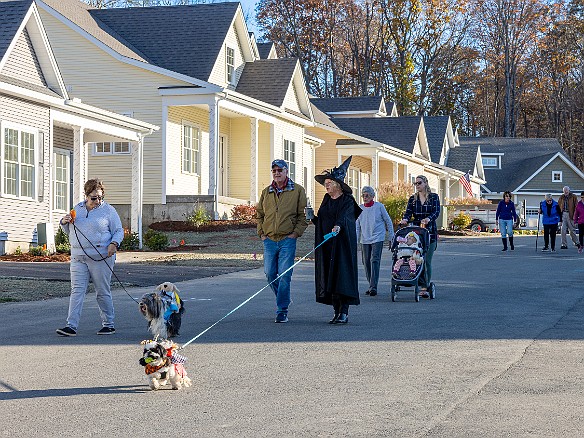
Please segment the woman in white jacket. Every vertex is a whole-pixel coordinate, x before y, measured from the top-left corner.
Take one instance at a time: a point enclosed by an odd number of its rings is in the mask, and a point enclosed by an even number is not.
[[[357,237],[358,241],[361,245],[362,254],[362,258],[369,287],[365,295],[377,296],[377,287],[379,278],[380,266],[383,244],[386,239],[386,233],[389,240],[393,240],[394,234],[393,223],[383,204],[374,201],[375,193],[374,189],[369,186],[365,186],[362,190],[363,203],[360,206],[363,211],[357,220],[356,225]]]

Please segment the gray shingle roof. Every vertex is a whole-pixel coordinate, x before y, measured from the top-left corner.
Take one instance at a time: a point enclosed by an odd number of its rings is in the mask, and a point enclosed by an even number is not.
[[[14,38],[32,2],[32,0],[22,1],[0,2],[0,59],[2,59],[6,53],[10,44]]]
[[[95,9],[90,10],[90,15],[106,25],[137,49],[152,63],[163,68],[203,80],[208,80],[239,6],[238,2],[221,3],[137,8]]]
[[[382,96],[361,96],[359,97],[327,98],[311,98],[311,102],[321,110],[326,113],[334,113],[352,111],[366,111],[377,112],[380,108],[382,100]]]
[[[430,157],[432,162],[440,164],[439,162],[445,139],[446,139],[449,116],[433,116],[431,117],[424,117],[424,124],[430,153]]]
[[[451,168],[465,172],[469,171],[471,175],[475,167],[479,146],[477,145],[468,145],[449,149],[446,165]]]
[[[460,137],[460,147],[480,145],[483,156],[489,153],[503,153],[501,160],[501,169],[495,169],[485,168],[486,187],[492,192],[502,192],[506,190],[513,190],[520,185],[554,155],[559,152],[567,157],[557,139],[549,138],[534,139],[530,138],[498,138],[476,137]]]
[[[292,79],[298,61],[294,58],[281,58],[277,59],[260,60],[246,63],[236,89],[237,92],[276,106],[281,107]]]
[[[357,118],[333,118],[333,122],[340,128],[344,130],[361,136],[399,149],[409,153],[413,153],[422,118],[421,116],[411,116],[409,117],[389,117]]]
[[[91,15],[92,7],[78,0],[41,0],[47,5],[81,28],[101,42],[123,56],[144,62],[151,62],[140,51],[104,23]]]
[[[271,50],[274,45],[272,42],[268,42],[270,43],[257,43],[257,46],[259,54],[261,59],[267,59]]]

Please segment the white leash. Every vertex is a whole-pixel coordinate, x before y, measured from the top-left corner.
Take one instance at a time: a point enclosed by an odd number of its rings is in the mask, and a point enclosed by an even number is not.
[[[302,261],[304,260],[318,248],[331,238],[339,234],[332,232],[325,235],[322,242],[301,258],[290,267],[279,275],[278,277],[259,290],[240,304],[210,326],[198,334],[180,347],[179,350],[183,349],[226,318],[242,307],[277,280],[289,271],[291,270]]]

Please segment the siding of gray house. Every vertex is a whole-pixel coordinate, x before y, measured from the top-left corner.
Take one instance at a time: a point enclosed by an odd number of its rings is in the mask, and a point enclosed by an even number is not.
[[[10,56],[2,70],[2,74],[39,86],[47,86],[46,82],[39,63],[34,51],[28,32],[25,28],[19,38]]]
[[[48,107],[13,98],[6,95],[0,94],[0,126],[2,126],[2,135],[4,135],[3,127],[7,121],[22,126],[38,130],[36,135],[37,149],[37,167],[35,177],[35,199],[15,199],[0,195],[0,208],[2,219],[0,223],[0,232],[7,233],[8,240],[13,246],[20,245],[23,251],[29,250],[27,244],[31,243],[34,237],[37,223],[49,221],[49,207],[50,203],[49,194],[50,169],[48,164],[50,127],[50,113]],[[4,169],[0,169],[0,178],[4,178]],[[10,250],[11,246],[7,245],[6,249]],[[44,163],[39,166],[38,162]]]
[[[564,186],[569,186],[573,192],[579,192],[584,190],[584,182],[578,174],[563,161],[559,158],[556,158],[542,170],[521,189],[522,193],[524,191],[561,193]],[[552,182],[552,171],[562,171],[562,182]]]

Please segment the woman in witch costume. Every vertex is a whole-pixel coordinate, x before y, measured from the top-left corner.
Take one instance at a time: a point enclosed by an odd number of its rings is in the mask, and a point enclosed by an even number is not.
[[[329,324],[347,324],[349,305],[359,305],[357,252],[356,220],[362,211],[352,195],[352,190],[344,181],[351,158],[350,156],[344,163],[330,171],[325,171],[320,175],[315,176],[315,180],[324,186],[327,192],[316,215],[312,220],[316,227],[315,234],[315,246],[322,242],[325,235],[331,232],[337,233],[336,237],[330,239],[317,249],[315,253],[315,268],[316,302],[334,306],[334,316]]]

